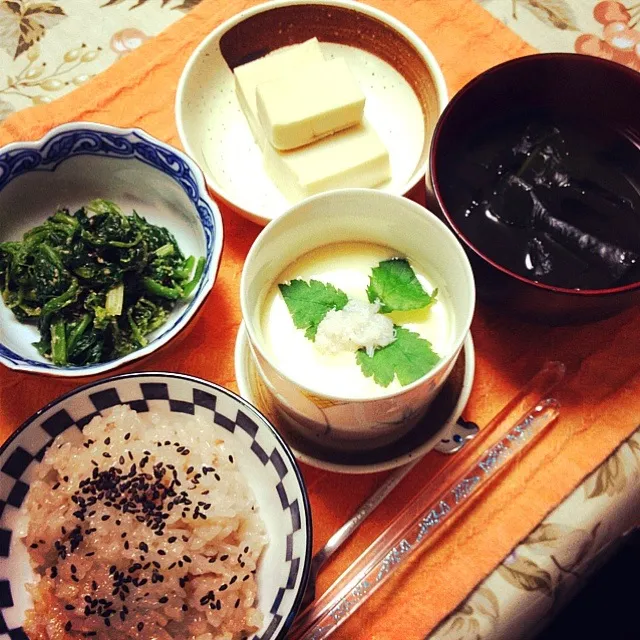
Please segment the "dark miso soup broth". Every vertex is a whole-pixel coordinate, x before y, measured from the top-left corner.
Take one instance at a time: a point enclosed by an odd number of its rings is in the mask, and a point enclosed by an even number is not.
[[[466,149],[459,150],[447,189],[447,206],[460,230],[488,258],[514,272],[535,281],[565,288],[596,290],[620,286],[640,280],[640,149],[624,135],[594,122],[556,121],[541,113],[524,113],[479,131]]]

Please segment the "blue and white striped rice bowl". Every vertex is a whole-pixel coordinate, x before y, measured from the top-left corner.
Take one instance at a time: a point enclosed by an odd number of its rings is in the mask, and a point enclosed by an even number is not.
[[[68,429],[82,429],[97,415],[113,406],[126,405],[139,412],[152,410],[200,416],[210,427],[212,437],[223,437],[235,450],[238,467],[254,493],[269,541],[261,557],[258,572],[258,607],[264,615],[263,627],[256,632],[254,640],[278,640],[284,638],[300,604],[306,586],[311,556],[312,533],[310,509],[304,482],[290,449],[263,415],[246,401],[219,385],[187,375],[160,372],[125,374],[84,385],[52,402],[26,421],[0,449],[0,640],[29,640],[22,629],[26,611],[32,604],[25,585],[33,580],[27,550],[16,532],[23,504],[37,468],[55,437]]]

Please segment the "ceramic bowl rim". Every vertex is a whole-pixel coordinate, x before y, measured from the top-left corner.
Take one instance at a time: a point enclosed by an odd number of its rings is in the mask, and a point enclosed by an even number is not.
[[[318,458],[314,458],[309,454],[291,446],[297,460],[314,468],[344,475],[362,475],[366,474],[388,472],[410,463],[417,458],[421,458],[432,451],[437,450],[438,442],[429,448],[429,440],[423,442],[410,451],[395,455],[382,462],[368,464],[364,463],[351,465],[339,462],[328,461]],[[441,435],[446,428],[461,418],[470,397],[475,378],[476,362],[475,346],[471,330],[469,331],[458,358],[464,358],[465,370],[460,392],[455,404],[447,418],[437,433]],[[240,361],[245,356],[244,349],[250,350],[249,340],[244,322],[242,322],[236,336],[236,344],[234,350],[234,365],[236,372],[245,368]],[[245,369],[245,379],[241,384],[245,387],[251,387],[251,383],[246,380],[248,376]],[[250,402],[254,399],[249,391],[248,395]],[[249,356],[254,359],[253,353]]]
[[[294,216],[300,208],[315,204],[319,200],[338,198],[345,195],[353,195],[359,197],[378,197],[397,204],[401,203],[416,212],[425,215],[432,225],[438,227],[447,235],[451,235],[453,249],[458,255],[465,271],[470,288],[470,310],[463,329],[445,357],[432,369],[419,379],[394,391],[388,391],[382,394],[367,398],[340,396],[310,388],[302,383],[293,379],[276,364],[257,339],[252,323],[246,321],[251,314],[245,303],[246,270],[243,265],[240,286],[240,303],[242,316],[249,340],[250,347],[256,349],[262,358],[289,383],[312,395],[319,395],[338,402],[369,404],[400,397],[425,383],[429,379],[434,377],[451,362],[451,358],[460,352],[469,333],[476,306],[476,294],[475,279],[468,258],[462,246],[453,233],[439,217],[425,207],[406,197],[366,188],[350,188],[330,191],[314,195],[292,206],[275,219],[272,223],[263,229],[252,245],[245,260],[245,266],[255,252],[261,249],[267,233],[277,233],[278,227],[284,224],[289,217]]]
[[[202,277],[202,283],[196,294],[170,329],[144,347],[122,357],[108,362],[78,367],[58,367],[47,362],[38,362],[14,352],[4,345],[1,346],[20,362],[16,363],[0,352],[0,363],[15,371],[48,375],[55,377],[68,378],[89,377],[105,373],[149,355],[166,345],[183,331],[196,316],[214,286],[220,266],[224,239],[223,220],[218,206],[208,193],[203,173],[195,161],[183,152],[150,134],[138,127],[120,127],[89,121],[73,121],[55,127],[36,140],[10,142],[0,148],[0,156],[22,149],[39,152],[53,139],[62,134],[84,130],[99,133],[107,133],[122,136],[135,136],[152,145],[178,157],[189,167],[198,188],[196,196],[209,210],[213,231],[210,252],[210,256],[204,255],[209,264]],[[66,155],[56,163],[55,168],[69,159]],[[199,228],[203,228],[199,214],[195,213]],[[120,159],[128,162],[129,157]]]
[[[280,633],[272,640],[284,640],[289,630],[302,601],[308,580],[312,556],[313,542],[312,512],[305,481],[298,463],[290,447],[269,419],[256,407],[247,400],[231,390],[219,384],[194,375],[177,372],[161,371],[146,371],[142,372],[130,372],[93,380],[71,390],[54,398],[23,421],[0,446],[0,456],[4,453],[14,441],[46,412],[65,401],[79,394],[85,394],[93,387],[118,381],[151,377],[156,378],[173,378],[210,387],[225,394],[237,403],[259,416],[288,458],[296,479],[296,483],[302,501],[301,510],[305,516],[305,528],[304,562],[302,566],[302,577],[298,591]]]
[[[459,240],[483,261],[504,274],[534,288],[560,294],[584,298],[613,295],[640,289],[640,280],[623,286],[599,289],[574,289],[537,282],[508,269],[484,254],[462,231],[445,205],[439,182],[436,176],[436,157],[440,151],[439,144],[443,129],[452,112],[462,100],[466,99],[469,93],[489,77],[503,72],[505,68],[509,68],[538,60],[556,60],[572,64],[588,62],[628,74],[635,82],[640,82],[640,76],[630,68],[615,62],[589,55],[563,52],[526,55],[503,62],[488,69],[471,80],[455,94],[443,111],[434,130],[429,157],[429,171],[426,176],[426,180],[430,181],[440,209]]]
[[[187,96],[186,91],[187,81],[199,59],[213,42],[220,39],[229,30],[252,16],[282,7],[301,5],[333,6],[352,10],[376,19],[400,34],[415,50],[419,57],[423,59],[433,80],[437,100],[438,118],[442,113],[449,100],[449,95],[445,77],[435,56],[426,44],[412,29],[390,14],[370,5],[350,0],[270,0],[243,10],[227,19],[204,37],[191,54],[182,70],[177,86],[174,106],[175,122],[181,144],[189,156],[194,157],[193,150],[184,127]],[[210,182],[204,172],[206,185],[214,192],[219,199],[234,210],[261,224],[268,224],[282,215],[289,207],[271,217],[267,217],[260,212],[247,209],[236,202],[233,196],[215,181]],[[391,195],[403,195],[409,192],[424,179],[429,169],[429,153],[427,152],[425,161],[416,167],[410,180],[401,186],[402,193],[394,193]]]

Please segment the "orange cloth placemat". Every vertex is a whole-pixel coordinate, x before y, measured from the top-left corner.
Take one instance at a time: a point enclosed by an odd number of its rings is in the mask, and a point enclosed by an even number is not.
[[[510,471],[510,475],[413,562],[411,569],[396,577],[333,636],[353,639],[424,638],[523,537],[636,427],[640,416],[640,336],[637,310],[631,310],[610,320],[587,326],[550,329],[518,323],[480,304],[472,328],[477,354],[476,380],[465,416],[483,425],[537,371],[545,359],[561,359],[568,365],[570,377],[562,392],[563,414],[553,431]],[[72,120],[90,120],[122,126],[137,126],[174,145],[179,145],[173,115],[175,88],[182,69],[193,48],[214,26],[254,2],[205,0],[188,16],[77,91],[51,104],[14,115],[0,129],[0,144],[39,137],[55,125]],[[429,45],[442,67],[452,93],[485,68],[534,51],[471,0],[377,0],[371,3],[404,21]],[[197,375],[237,390],[233,367],[233,346],[240,319],[238,288],[243,259],[260,229],[224,208],[225,242],[222,264],[214,290],[186,338],[138,364],[134,369],[179,371]],[[385,475],[343,476],[303,466],[314,515],[314,549],[318,549],[383,479]],[[77,383],[0,370],[0,437],[4,439],[27,417],[51,399],[73,388]],[[321,575],[319,590],[326,588],[384,527],[415,490],[435,474],[445,457],[432,452],[366,523]]]

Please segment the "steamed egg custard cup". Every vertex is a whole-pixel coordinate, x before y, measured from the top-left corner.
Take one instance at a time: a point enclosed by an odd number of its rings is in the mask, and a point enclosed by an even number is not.
[[[422,186],[427,166],[432,133],[448,99],[446,82],[436,59],[422,40],[399,20],[367,4],[345,0],[277,0],[248,8],[224,22],[207,36],[189,58],[178,84],[175,107],[176,125],[183,148],[203,169],[208,187],[215,197],[243,216],[263,226],[294,204],[278,188],[266,168],[265,156],[253,136],[236,90],[233,69],[277,50],[317,38],[325,60],[344,59],[365,97],[364,116],[389,152],[392,177],[375,188],[403,196]],[[351,182],[340,187],[368,186]]]
[[[344,189],[312,197],[293,207],[261,232],[246,258],[241,279],[241,309],[257,371],[272,394],[277,411],[285,422],[306,438],[337,450],[368,450],[394,442],[418,423],[450,374],[468,333],[475,306],[475,287],[469,262],[461,246],[441,220],[418,204],[405,198],[370,189]],[[367,380],[375,389],[371,394],[360,387],[356,394],[345,385],[327,393],[324,383],[333,374],[302,358],[307,346],[304,330],[294,329],[278,343],[266,337],[270,317],[267,303],[285,270],[310,254],[354,246],[380,246],[396,257],[404,258],[425,274],[437,289],[443,315],[447,321],[439,347],[437,364],[422,377],[404,386],[396,384],[387,389]],[[300,368],[293,372],[289,363],[298,360]],[[337,250],[336,265],[346,257]],[[356,368],[356,376],[366,377]],[[336,379],[343,373],[335,369]]]

